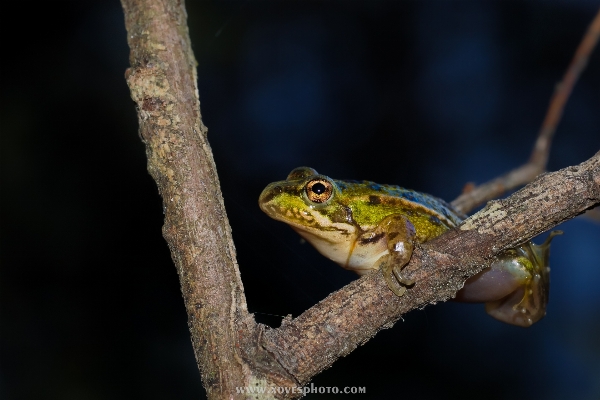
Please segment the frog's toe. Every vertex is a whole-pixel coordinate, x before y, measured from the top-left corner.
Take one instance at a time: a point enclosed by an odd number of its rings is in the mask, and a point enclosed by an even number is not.
[[[403,267],[395,266],[392,269],[394,275],[397,281],[403,285],[407,286],[411,286],[414,285],[415,281],[411,279],[409,279],[403,276],[401,271]]]
[[[395,278],[392,273],[385,273],[384,271],[384,277],[386,281],[388,288],[395,294],[399,297],[403,296],[406,291],[406,287],[399,284],[399,282],[395,280]]]
[[[541,301],[539,284],[534,284],[520,288],[504,298],[500,300],[486,303],[485,308],[487,313],[494,318],[503,322],[518,326],[527,327],[538,321],[545,316],[546,301]]]
[[[382,272],[387,284],[388,288],[399,297],[403,295],[407,290],[406,286],[414,285],[414,280],[410,280],[403,277],[401,273],[401,267],[396,266],[392,266],[389,262],[382,262],[380,266]]]

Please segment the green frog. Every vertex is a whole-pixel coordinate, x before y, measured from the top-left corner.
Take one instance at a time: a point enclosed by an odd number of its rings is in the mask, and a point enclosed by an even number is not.
[[[396,186],[379,184],[368,181],[334,180],[308,167],[300,167],[293,170],[285,180],[269,184],[260,195],[259,206],[268,215],[289,225],[322,254],[343,267],[363,275],[375,270],[381,270],[388,286],[396,295],[402,296],[415,282],[404,276],[402,271],[410,259],[415,245],[428,241],[459,225],[464,217],[442,200],[433,196]],[[469,302],[485,302],[488,314],[501,321],[520,326],[530,326],[544,316],[549,290],[549,276],[548,257],[551,237],[561,232],[554,232],[540,247],[530,242],[502,253],[490,267],[467,280],[464,287],[458,293],[455,300]]]

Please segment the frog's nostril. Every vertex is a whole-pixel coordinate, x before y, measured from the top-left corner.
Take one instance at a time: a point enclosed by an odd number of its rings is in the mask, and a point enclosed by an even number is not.
[[[259,198],[259,204],[265,204],[271,201],[273,198],[282,193],[283,190],[281,186],[275,186],[270,188],[268,187],[262,192]]]

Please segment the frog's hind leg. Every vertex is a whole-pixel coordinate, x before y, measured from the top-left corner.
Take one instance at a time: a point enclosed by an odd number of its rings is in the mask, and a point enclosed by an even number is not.
[[[529,242],[516,248],[505,250],[490,267],[466,281],[464,287],[457,295],[456,300],[470,302],[486,302],[486,312],[491,316],[503,322],[524,327],[530,326],[544,317],[549,291],[549,274],[548,259],[550,242],[554,236],[563,232],[557,231],[551,233],[546,242],[539,246]]]
[[[386,234],[388,253],[380,259],[380,267],[387,284],[390,289],[398,296],[402,296],[406,290],[406,286],[411,286],[415,282],[403,276],[402,270],[410,260],[414,247],[416,232],[412,223],[404,215],[392,215],[385,218],[376,229]]]

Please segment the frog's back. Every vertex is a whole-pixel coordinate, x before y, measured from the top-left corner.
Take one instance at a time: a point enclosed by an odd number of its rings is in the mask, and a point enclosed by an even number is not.
[[[429,214],[437,214],[437,217],[451,227],[457,226],[461,223],[463,218],[447,203],[443,200],[434,196],[394,185],[379,184],[374,182],[368,181],[336,180],[336,183],[341,190],[350,196],[368,193],[372,193],[380,199],[401,199],[425,211]]]

